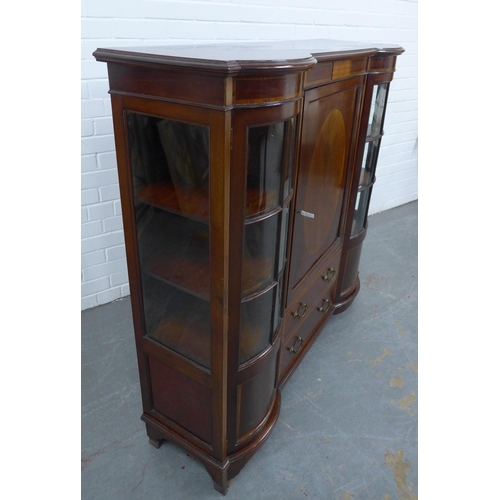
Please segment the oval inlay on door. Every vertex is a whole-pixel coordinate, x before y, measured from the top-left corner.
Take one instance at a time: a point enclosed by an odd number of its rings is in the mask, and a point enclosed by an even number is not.
[[[336,233],[331,227],[335,220],[339,220],[337,212],[340,208],[344,170],[344,164],[346,144],[346,133],[343,115],[338,109],[334,109],[328,115],[322,127],[317,139],[310,167],[304,205],[304,209],[314,214],[314,219],[310,218],[304,221],[304,231],[306,247],[309,253],[314,254],[323,246],[328,237],[334,237]]]

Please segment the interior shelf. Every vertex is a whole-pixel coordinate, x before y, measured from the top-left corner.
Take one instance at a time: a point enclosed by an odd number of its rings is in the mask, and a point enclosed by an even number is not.
[[[168,180],[165,180],[147,185],[137,192],[136,197],[139,201],[164,210],[180,215],[188,216],[193,219],[208,223],[209,215],[209,206],[208,187],[192,188],[189,192],[177,190],[172,182]]]
[[[158,250],[144,260],[143,271],[154,277],[171,284],[208,302],[210,295],[210,279],[208,254],[200,250],[196,243],[190,244],[185,244],[182,252],[177,251],[178,245],[170,234],[169,243]],[[265,288],[273,280],[272,275],[273,263],[272,259],[257,259],[245,254],[243,260],[242,281],[243,297]]]
[[[175,248],[176,244],[171,237],[169,245],[157,251],[145,259],[143,270],[153,277],[158,278],[200,298],[209,301],[210,291],[209,259],[207,253],[200,251],[196,244],[185,244],[182,253],[177,252]]]
[[[209,201],[208,186],[193,188],[189,190],[176,189],[175,185],[169,180],[162,180],[142,187],[136,194],[137,200],[160,209],[206,223],[209,223]],[[278,195],[276,191],[269,191],[262,193],[261,189],[248,187],[246,198],[247,196],[246,216],[251,217],[268,212],[269,210],[278,206]]]
[[[278,207],[278,195],[277,191],[263,191],[258,188],[253,188],[247,185],[246,200],[246,216],[251,217],[265,213]]]
[[[380,124],[376,124],[376,127],[372,127],[372,124],[368,124],[366,140],[366,142],[371,142],[381,138],[384,134],[384,132],[380,130]],[[374,132],[372,136],[372,128],[375,133]]]
[[[211,344],[210,329],[210,303],[186,295],[174,290],[163,299],[166,306],[164,310],[165,316],[148,332],[149,336],[176,352],[205,367],[210,369],[210,348]]]
[[[366,186],[371,183],[371,173],[369,172],[364,168],[362,168],[360,176],[359,184],[358,189],[360,189]]]
[[[143,232],[140,249],[142,271],[155,278],[170,284],[207,302],[210,297],[210,271],[209,248],[209,235],[207,226],[197,221],[188,221],[180,217],[155,209],[149,209],[155,211]],[[244,249],[242,269],[242,287],[244,296],[248,295],[264,288],[273,280],[274,258],[252,255],[248,247]]]

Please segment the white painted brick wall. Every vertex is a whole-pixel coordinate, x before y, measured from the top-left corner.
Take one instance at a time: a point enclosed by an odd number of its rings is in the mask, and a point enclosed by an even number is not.
[[[417,68],[417,2],[409,0],[258,0],[187,0],[179,1],[155,0],[82,0],[81,90],[82,216],[82,271],[81,308],[85,309],[112,301],[129,294],[116,165],[106,65],[95,61],[91,54],[97,47],[121,47],[135,45],[151,45],[194,41],[201,42],[319,38],[323,37],[359,41],[396,43],[407,49],[399,59],[389,98],[384,138],[380,152],[376,183],[372,197],[370,213],[376,213],[417,199],[417,122],[418,117]]]

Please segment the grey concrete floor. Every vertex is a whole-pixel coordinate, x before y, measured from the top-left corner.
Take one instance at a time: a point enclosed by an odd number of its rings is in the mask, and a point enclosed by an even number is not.
[[[280,418],[269,439],[233,481],[225,499],[253,499],[414,500],[417,494],[417,201],[370,217],[360,268],[361,291],[352,306],[345,312],[331,319],[283,391]],[[122,300],[82,312],[82,500],[130,499],[167,500],[221,499],[202,464],[170,441],[157,450],[150,445],[140,416],[142,411],[129,299]]]

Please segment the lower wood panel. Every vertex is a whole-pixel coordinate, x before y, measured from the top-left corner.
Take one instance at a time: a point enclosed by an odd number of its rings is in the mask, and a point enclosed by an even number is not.
[[[149,357],[149,362],[153,408],[157,412],[171,420],[208,444],[212,443],[212,414],[211,409],[212,391],[208,388],[171,367],[152,357]]]
[[[244,440],[258,428],[266,416],[275,399],[276,375],[276,371],[279,351],[277,349],[268,358],[260,370],[255,376],[238,387],[238,441],[240,442]]]

